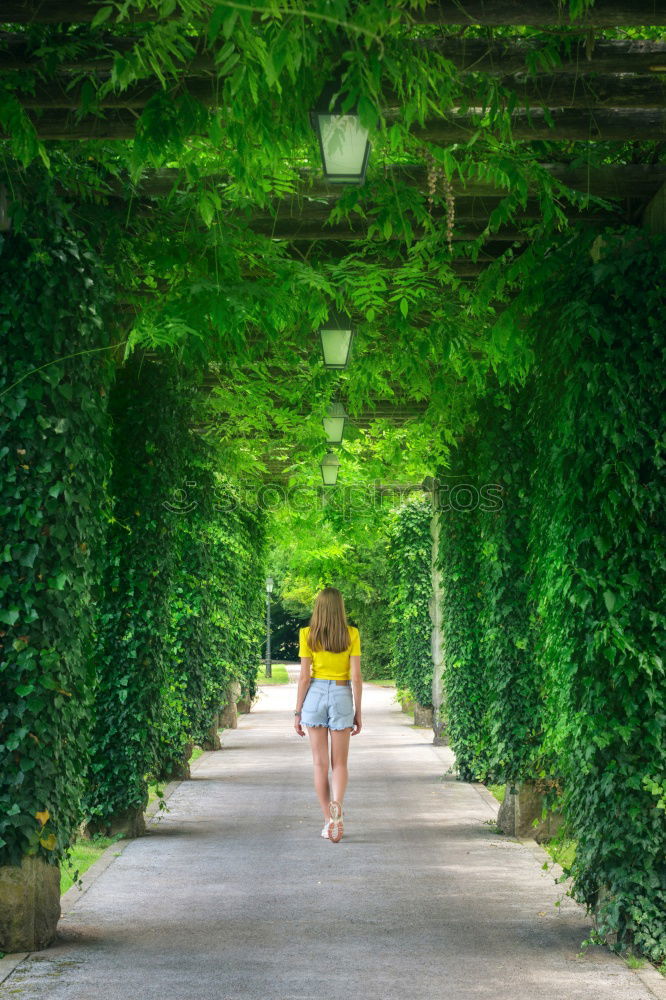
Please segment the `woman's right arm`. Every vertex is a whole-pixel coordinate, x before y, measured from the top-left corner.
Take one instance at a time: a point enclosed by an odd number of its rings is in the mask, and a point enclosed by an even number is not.
[[[350,656],[350,670],[354,704],[354,727],[352,731],[352,735],[356,735],[361,731],[362,725],[361,707],[362,689],[362,681],[360,661],[360,655]]]

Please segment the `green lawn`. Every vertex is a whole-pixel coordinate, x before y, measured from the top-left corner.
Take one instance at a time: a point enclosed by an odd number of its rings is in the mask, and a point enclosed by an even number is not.
[[[100,835],[95,835],[91,839],[79,838],[73,846],[69,863],[64,862],[61,867],[61,894],[67,891],[74,883],[74,877],[77,871],[79,879],[84,873],[102,854],[106,848],[122,839],[124,835],[120,834],[113,837],[107,837]]]
[[[166,782],[158,782],[153,784],[148,784],[148,791],[149,795],[148,802],[148,806],[157,799],[162,799]]]
[[[486,787],[497,800],[501,803],[504,801],[506,786],[503,784],[499,785],[493,784],[487,784]]]
[[[266,678],[265,671],[265,665],[261,664],[257,674],[257,684],[284,684],[289,682],[289,675],[284,665],[272,663],[272,674],[271,678]]]
[[[577,842],[571,839],[560,839],[556,838],[542,845],[547,852],[556,863],[566,870],[572,863],[575,857]]]

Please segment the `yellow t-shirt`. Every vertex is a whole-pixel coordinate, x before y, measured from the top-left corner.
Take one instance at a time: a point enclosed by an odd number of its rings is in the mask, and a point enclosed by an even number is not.
[[[356,627],[348,626],[350,637],[350,644],[346,651],[338,653],[327,651],[312,651],[308,644],[309,626],[299,629],[299,656],[312,658],[312,677],[316,679],[345,680],[350,680],[350,656],[360,656],[360,634]]]

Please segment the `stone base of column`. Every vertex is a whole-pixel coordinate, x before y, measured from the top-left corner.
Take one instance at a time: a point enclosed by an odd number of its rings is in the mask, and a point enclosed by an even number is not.
[[[423,706],[418,701],[414,701],[414,725],[427,728],[432,728],[433,724],[433,710],[432,706]]]
[[[54,939],[60,914],[60,866],[50,864],[38,856],[23,857],[21,865],[0,867],[0,951],[9,953],[37,951],[48,946]]]
[[[221,749],[221,743],[218,730],[219,726],[219,717],[216,715],[212,724],[211,725],[205,740],[203,742],[202,749],[206,751],[216,751]]]
[[[237,728],[238,722],[238,715],[236,703],[231,700],[221,711],[219,717],[219,726],[221,729],[230,728]]]
[[[237,703],[240,699],[241,693],[240,683],[234,680],[229,686],[227,693],[228,702],[220,712],[219,723],[219,728],[236,728],[238,724],[238,714]]]
[[[237,710],[238,714],[245,714],[250,713],[252,707],[253,701],[249,696],[245,696],[238,701],[237,706]]]
[[[190,780],[191,775],[189,762],[195,745],[190,741],[183,746],[182,756],[180,760],[174,762],[170,771],[164,773],[164,779],[170,781]]]
[[[88,835],[100,833],[106,836],[113,836],[121,832],[126,838],[133,838],[141,836],[146,832],[144,813],[141,809],[135,807],[119,812],[105,819],[93,818],[87,824]]]
[[[551,839],[558,831],[562,823],[562,816],[555,812],[548,813],[543,820],[544,791],[534,782],[522,782],[516,787],[516,792],[512,793],[508,784],[506,787],[505,796],[498,813],[497,824],[504,834],[521,838],[533,838],[540,843]]]
[[[401,706],[401,710],[405,713],[408,714],[414,710],[415,704],[414,700],[406,696],[404,696],[398,700]]]

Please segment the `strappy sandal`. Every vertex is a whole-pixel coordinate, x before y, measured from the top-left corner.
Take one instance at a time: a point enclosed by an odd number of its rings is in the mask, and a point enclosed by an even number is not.
[[[335,843],[339,842],[342,838],[343,834],[343,812],[341,804],[338,801],[334,800],[329,803],[330,820],[328,826],[328,835],[330,840]]]

